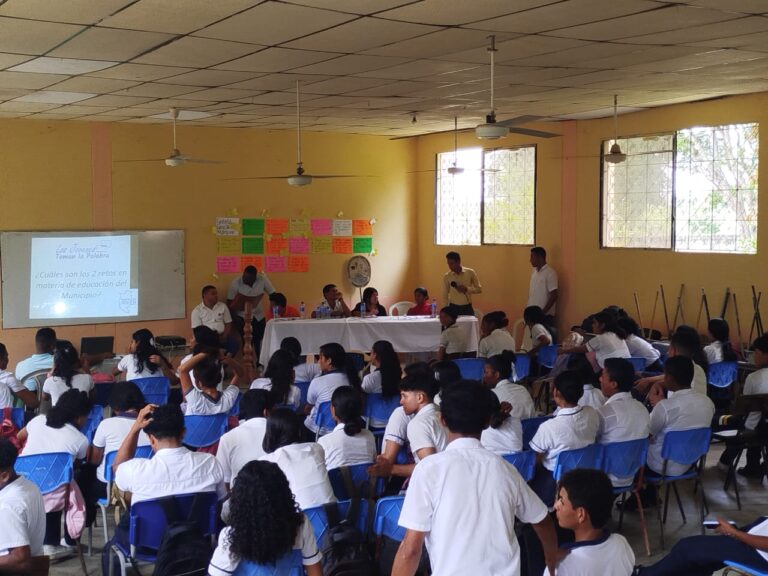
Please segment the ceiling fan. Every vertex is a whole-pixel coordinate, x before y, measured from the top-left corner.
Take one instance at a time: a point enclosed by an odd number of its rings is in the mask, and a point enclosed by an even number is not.
[[[348,178],[361,177],[354,175],[311,175],[306,173],[301,157],[301,122],[299,81],[296,82],[296,104],[297,126],[297,164],[296,173],[291,175],[235,178],[229,178],[226,180],[264,180],[285,179],[290,186],[303,186],[311,184],[314,179]]]
[[[497,169],[472,169],[474,168],[466,169],[458,165],[458,121],[457,117],[454,117],[454,149],[453,164],[444,170],[452,176],[461,174],[466,171],[477,172],[501,172]],[[426,170],[407,172],[410,173],[438,172],[442,169],[433,169],[429,170]]]
[[[611,146],[609,153],[604,155],[602,159],[611,164],[616,164],[624,162],[627,157],[622,151],[618,142],[617,115],[617,95],[614,95],[613,106],[614,134],[614,142]]]
[[[172,119],[173,141],[173,148],[171,154],[165,158],[142,159],[132,160],[118,160],[118,162],[158,162],[163,161],[167,166],[174,167],[182,166],[188,163],[207,164],[222,164],[222,161],[195,158],[191,156],[181,153],[177,146],[176,126],[176,122],[179,116],[179,110],[173,107],[169,109],[169,115]]]

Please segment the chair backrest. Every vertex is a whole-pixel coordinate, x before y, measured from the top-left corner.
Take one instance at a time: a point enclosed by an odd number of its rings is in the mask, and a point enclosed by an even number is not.
[[[606,474],[612,475],[618,478],[627,478],[634,477],[640,468],[645,464],[646,460],[649,442],[648,437],[643,439],[603,444],[602,447],[603,452],[602,469]]]
[[[24,426],[24,418],[25,410],[22,406],[18,408],[11,408],[10,418],[12,422],[20,431]]]
[[[167,526],[166,517],[161,504],[157,499],[153,499],[133,504],[130,509],[130,517],[129,540],[132,550],[137,548],[157,551],[162,541]],[[217,516],[216,512],[218,500],[216,492],[206,492],[199,495],[204,499],[199,507],[197,517],[193,518],[198,524],[204,536],[214,534],[217,528]],[[187,518],[191,511],[193,500],[196,494],[186,494],[174,496],[181,516]]]
[[[312,525],[316,541],[319,546],[323,536],[328,527],[329,522],[322,505],[302,510]],[[357,528],[365,535],[367,531],[368,523],[368,501],[364,499],[360,501]],[[350,501],[349,500],[336,503],[339,518],[343,519],[346,515],[349,509]]]
[[[331,414],[331,401],[323,402],[317,405],[317,409],[315,415],[315,424],[319,427],[322,432],[329,431],[335,427],[336,423]]]
[[[240,392],[237,397],[234,404],[228,413],[229,416],[235,416],[235,417],[239,415],[239,408],[241,400],[243,394],[244,393]]]
[[[415,306],[415,302],[405,301],[400,301],[391,305],[388,312],[390,316],[395,316],[394,311],[397,311],[397,316],[406,316],[409,309]]]
[[[110,482],[114,480],[113,464],[118,451],[111,451],[104,456],[104,476],[106,481]],[[138,458],[149,459],[154,455],[152,448],[148,444],[143,446],[138,446],[134,454],[134,459]]]
[[[228,417],[226,413],[211,415],[188,415],[184,417],[186,431],[183,440],[184,444],[195,448],[199,448],[209,446],[216,443],[226,431],[227,427]]]
[[[374,533],[378,536],[385,536],[396,541],[403,541],[406,530],[398,524],[405,496],[392,496],[382,498],[377,501],[373,526]]]
[[[565,473],[573,469],[580,468],[584,468],[601,469],[603,451],[601,445],[597,444],[592,444],[580,449],[568,450],[559,453],[557,457],[553,474],[554,479],[559,481]]]
[[[729,362],[721,362],[710,364],[708,374],[708,383],[713,386],[720,388],[728,388],[733,382],[737,380],[738,369],[738,365],[736,361],[731,361]]]
[[[68,453],[47,453],[18,457],[15,464],[15,471],[37,485],[43,495],[49,493],[62,486],[69,483],[73,478],[73,456]]]
[[[482,358],[465,358],[454,360],[455,364],[459,367],[460,372],[463,379],[478,380],[482,380],[485,360]]]
[[[515,370],[516,376],[518,381],[523,379],[529,376],[530,372],[530,367],[531,363],[530,358],[527,353],[516,353],[515,356]]]
[[[630,357],[626,359],[632,364],[632,365],[635,372],[643,372],[646,366],[646,362],[645,358],[639,357]]]
[[[115,384],[114,380],[109,382],[94,382],[94,403],[103,406],[109,406],[109,401]]]
[[[709,447],[712,432],[710,427],[676,431],[669,431],[665,433],[662,448],[662,458],[665,460],[670,460],[677,463],[687,465],[691,465],[707,454]]]
[[[375,498],[379,496],[383,491],[385,487],[385,478],[376,476],[372,483],[372,479],[368,474],[367,469],[374,464],[372,462],[343,467],[335,468],[328,470],[328,477],[335,496],[340,501],[349,499],[354,497]],[[344,475],[342,468],[346,469],[349,473],[353,489],[355,493],[350,493]]]
[[[365,355],[361,352],[356,352],[350,351],[346,353],[346,357],[347,363],[351,364],[355,369],[358,373],[362,372],[365,367]]]
[[[81,431],[86,437],[90,443],[92,443],[95,432],[98,426],[103,419],[103,414],[104,408],[102,405],[94,404],[91,409],[91,411],[86,422]]]
[[[546,346],[542,346],[537,349],[538,361],[541,366],[551,369],[554,365],[557,359],[557,351],[559,347],[558,345],[548,345]]]
[[[232,576],[303,576],[304,572],[301,551],[299,550],[293,550],[277,560],[274,565],[266,565],[256,564],[250,561],[240,560]]]
[[[147,403],[151,403],[161,405],[167,403],[170,390],[170,383],[169,378],[162,376],[150,377],[134,379],[133,381],[140,389]]]
[[[540,425],[544,422],[552,418],[554,416],[544,416],[540,417],[535,417],[521,420],[523,435],[523,449],[528,451],[530,442],[535,435]]]
[[[508,462],[514,466],[526,482],[529,482],[534,476],[536,460],[536,452],[529,450],[520,452],[505,454],[501,456]]]
[[[373,420],[382,422],[388,421],[391,415],[399,405],[400,399],[398,394],[385,398],[381,393],[374,393],[370,394],[366,394],[365,403],[365,411],[364,415],[367,419],[369,429]]]
[[[301,395],[300,400],[300,405],[304,407],[307,403],[307,398],[308,390],[311,382],[294,382],[294,385],[298,387],[300,391]]]

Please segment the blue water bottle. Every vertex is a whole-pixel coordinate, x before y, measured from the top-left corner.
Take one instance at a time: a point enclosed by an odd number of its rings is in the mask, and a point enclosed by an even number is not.
[[[433,317],[433,318],[437,316],[437,304],[435,299],[433,298],[431,302],[431,317]]]
[[[301,301],[299,310],[300,312],[300,316],[302,319],[305,318],[305,312],[306,310],[304,301]]]
[[[365,317],[366,315],[366,306],[365,302],[361,302],[360,307],[360,315],[361,317]]]

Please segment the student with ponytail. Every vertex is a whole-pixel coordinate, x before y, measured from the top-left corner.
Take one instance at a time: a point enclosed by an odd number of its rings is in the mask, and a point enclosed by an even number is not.
[[[320,438],[318,442],[324,450],[327,470],[344,466],[374,462],[376,457],[376,448],[375,439],[372,433],[364,427],[364,422],[362,418],[362,405],[360,392],[348,386],[337,388],[333,393],[331,401],[331,413],[337,425],[331,433]]]
[[[80,359],[78,353],[71,345],[65,345],[55,350],[52,374],[45,381],[43,387],[44,398],[49,398],[54,407],[63,393],[71,389],[77,389],[90,395],[95,387],[91,375],[82,373]]]
[[[723,318],[712,318],[708,324],[708,330],[709,334],[712,338],[712,343],[704,347],[704,351],[706,355],[709,364],[713,364],[726,361],[737,361],[737,355],[730,342],[729,333],[729,325]]]

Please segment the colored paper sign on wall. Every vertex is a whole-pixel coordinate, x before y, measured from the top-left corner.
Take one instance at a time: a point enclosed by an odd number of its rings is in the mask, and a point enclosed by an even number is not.
[[[333,221],[330,219],[311,219],[311,231],[313,235],[318,236],[331,236],[333,229]]]
[[[290,218],[289,225],[289,233],[292,235],[300,235],[309,233],[310,227],[308,219],[304,218]]]
[[[220,256],[216,258],[216,269],[217,273],[237,273],[241,271],[240,266],[240,258],[237,256]]]
[[[257,268],[257,270],[262,271],[263,269],[263,256],[241,256],[240,259],[241,270],[243,270],[248,266],[253,266]]]
[[[242,254],[264,254],[264,239],[261,237],[242,237]]]
[[[288,249],[291,254],[305,254],[309,253],[310,249],[310,241],[308,238],[298,237],[288,238]]]
[[[372,226],[369,220],[356,219],[352,221],[352,232],[353,236],[372,236]]]
[[[362,238],[354,237],[353,240],[353,252],[359,254],[370,254],[373,248],[372,238],[368,237],[366,238]]]
[[[266,256],[265,259],[265,268],[266,272],[286,272],[287,268],[287,258],[283,256]]]
[[[262,236],[264,233],[264,219],[243,219],[242,230],[242,235],[247,236]]]
[[[352,236],[353,227],[352,220],[335,219],[333,222],[333,227],[332,232],[334,237],[345,237]]]
[[[289,219],[277,219],[271,218],[266,220],[266,233],[272,235],[279,235],[288,232],[289,226]]]
[[[313,254],[331,254],[333,250],[332,238],[316,237],[311,240]]]
[[[288,240],[284,238],[272,238],[266,241],[266,254],[275,254],[279,255],[283,253],[288,251]]]
[[[352,238],[333,238],[333,254],[349,254],[353,253],[353,245]]]
[[[309,271],[309,257],[300,255],[293,255],[288,257],[288,272],[304,273]]]
[[[236,256],[240,254],[240,239],[236,237],[219,237],[217,240],[217,256]]]
[[[223,217],[218,217],[216,220],[216,236],[239,236],[239,226],[240,220],[239,218]]]

